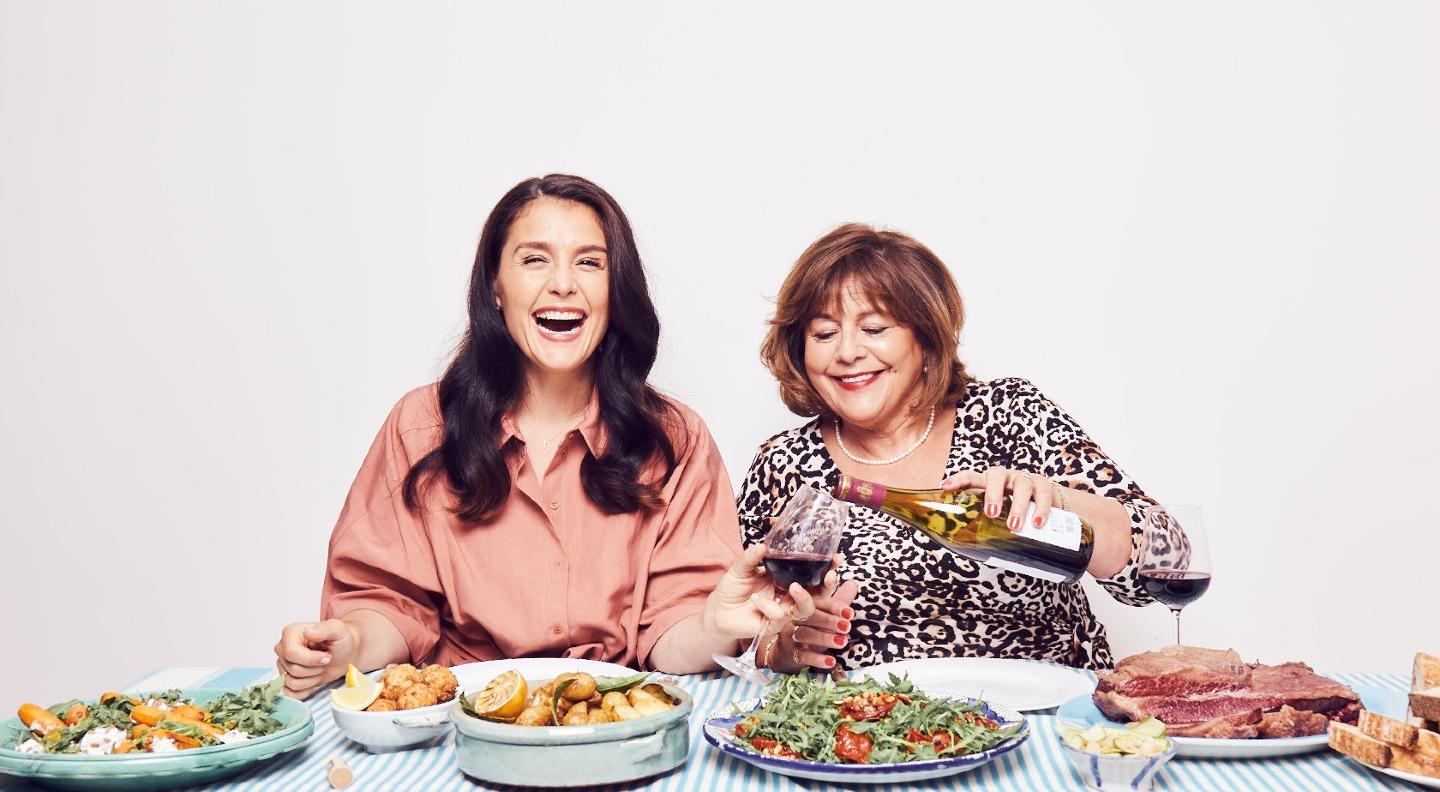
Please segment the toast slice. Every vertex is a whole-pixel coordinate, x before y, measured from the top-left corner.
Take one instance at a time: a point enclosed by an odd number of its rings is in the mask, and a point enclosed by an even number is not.
[[[1364,735],[1396,747],[1407,749],[1415,749],[1419,738],[1420,729],[1406,722],[1385,716],[1369,710],[1360,710],[1357,727]]]
[[[1424,776],[1440,778],[1440,759],[1421,755],[1415,752],[1402,749],[1393,749],[1389,768]]]
[[[1420,693],[1440,686],[1440,657],[1417,651],[1412,666],[1411,693]],[[1406,720],[1412,725],[1433,731],[1440,731],[1440,718],[1434,715],[1422,716],[1415,711],[1413,705],[1407,705]]]
[[[1423,652],[1417,652],[1414,659],[1412,674],[1412,692],[1424,690],[1440,686],[1440,658]]]
[[[1409,702],[1410,711],[1414,716],[1431,721],[1440,721],[1440,686],[1410,693]]]
[[[1339,752],[1355,758],[1367,764],[1379,767],[1389,767],[1395,751],[1390,745],[1366,734],[1357,727],[1338,721],[1332,721],[1329,726],[1328,740],[1330,747]]]

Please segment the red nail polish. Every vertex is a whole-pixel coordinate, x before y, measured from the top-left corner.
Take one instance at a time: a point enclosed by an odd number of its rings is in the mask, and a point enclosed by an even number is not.
[[[845,640],[842,636],[836,635],[838,636],[834,636],[833,641],[836,646],[844,646]]]
[[[847,620],[853,618],[853,610],[847,607],[842,610],[841,614],[842,618],[847,619]]]
[[[848,632],[850,628],[850,622],[842,620],[837,625],[837,629],[842,632]]]
[[[1019,518],[1013,515],[1007,520],[1007,525],[1012,531],[1018,528]]]
[[[1033,526],[1036,528],[1040,528],[1042,524],[1042,519],[1037,515],[1033,520]]]
[[[986,506],[986,512],[987,516],[993,518],[998,516],[999,510],[998,505],[992,503]]]
[[[835,659],[831,657],[825,657],[825,663],[826,667],[833,667],[835,664]]]

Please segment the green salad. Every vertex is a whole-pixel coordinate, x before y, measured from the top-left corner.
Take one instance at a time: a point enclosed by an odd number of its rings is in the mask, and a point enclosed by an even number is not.
[[[773,684],[762,707],[747,714],[733,729],[737,739],[753,750],[766,755],[829,763],[892,764],[972,754],[993,748],[1017,734],[1022,724],[1005,726],[985,716],[981,705],[930,696],[916,689],[908,679],[890,675],[888,685],[871,680],[830,682],[813,680],[807,673],[782,677]]]

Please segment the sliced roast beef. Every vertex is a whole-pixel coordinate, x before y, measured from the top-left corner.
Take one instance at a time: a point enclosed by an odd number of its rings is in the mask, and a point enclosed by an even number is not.
[[[1115,671],[1102,677],[1092,698],[1100,710],[1112,720],[1127,721],[1153,716],[1167,724],[1169,733],[1176,736],[1225,738],[1290,737],[1322,733],[1331,719],[1353,720],[1359,707],[1359,698],[1349,687],[1316,674],[1307,664],[1294,662],[1273,666],[1244,664],[1234,652],[1176,646],[1127,658],[1119,663]]]
[[[1127,697],[1172,696],[1242,689],[1247,685],[1252,669],[1232,650],[1217,650],[1180,646],[1168,646],[1158,651],[1143,653],[1122,660],[1113,672],[1101,678],[1098,690],[1113,691]]]

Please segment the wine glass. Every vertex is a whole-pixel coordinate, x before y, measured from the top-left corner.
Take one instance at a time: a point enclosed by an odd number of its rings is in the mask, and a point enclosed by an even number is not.
[[[849,505],[809,485],[802,485],[786,504],[766,535],[764,564],[780,596],[784,596],[791,583],[796,582],[816,594],[832,564],[848,514]],[[761,684],[769,683],[772,673],[755,665],[755,654],[760,638],[769,632],[767,623],[742,655],[735,657],[718,653],[712,656],[718,665],[738,677]]]
[[[1139,578],[1146,591],[1174,613],[1176,626],[1176,645],[1180,644],[1180,617],[1182,609],[1205,593],[1210,584],[1212,570],[1208,543],[1199,506],[1178,506],[1166,507],[1157,505],[1147,508],[1143,520],[1144,533],[1139,562]]]

